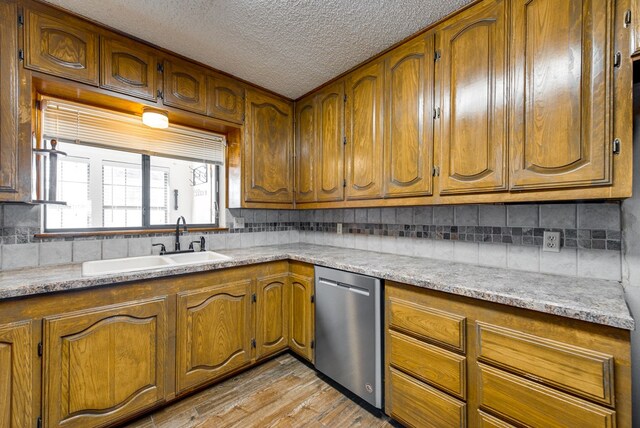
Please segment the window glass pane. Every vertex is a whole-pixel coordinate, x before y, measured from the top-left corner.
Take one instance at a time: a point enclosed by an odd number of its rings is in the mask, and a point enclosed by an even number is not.
[[[159,213],[156,218],[152,212],[151,225],[174,224],[179,216],[184,216],[188,224],[212,224],[216,222],[216,211],[217,207],[216,196],[216,181],[215,166],[210,164],[155,156],[150,156],[151,168],[151,207],[166,207],[167,212],[166,219],[162,221]],[[162,202],[161,193],[166,195],[166,203]],[[177,192],[177,209],[176,206],[176,190]]]

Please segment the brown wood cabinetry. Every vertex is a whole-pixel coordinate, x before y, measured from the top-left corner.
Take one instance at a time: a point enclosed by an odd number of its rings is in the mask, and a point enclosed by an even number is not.
[[[155,51],[146,46],[127,39],[114,36],[102,36],[101,40],[100,87],[155,102],[157,98],[158,57]]]
[[[516,190],[562,188],[611,184],[612,125],[611,116],[611,84],[613,54],[609,48],[613,24],[613,0],[570,0],[558,2],[552,0],[512,1],[512,80],[511,159],[511,189]]]
[[[173,107],[202,114],[206,114],[207,92],[207,81],[206,71],[200,68],[195,65],[176,58],[164,60],[163,83],[164,89],[163,93],[164,99],[164,104]]]
[[[33,355],[31,321],[25,321],[6,325],[0,325],[0,427],[26,427],[35,425],[32,415],[32,399]]]
[[[91,25],[66,14],[57,13],[50,15],[39,11],[27,9],[25,19],[25,42],[24,63],[26,68],[96,86],[99,84],[99,35]]]
[[[437,33],[437,51],[439,55],[436,80],[439,85],[440,97],[436,106],[436,122],[438,146],[440,150],[440,194],[448,194],[505,190],[507,186],[507,87],[508,75],[507,60],[508,26],[505,0],[487,0],[465,11],[446,22]]]
[[[471,426],[501,427],[522,426],[594,427],[631,427],[630,370],[630,347],[628,331],[538,313],[386,281],[386,316],[385,365],[387,375],[386,412],[409,426],[462,426],[467,419]],[[455,420],[455,409],[464,409],[464,414]],[[462,337],[466,347],[458,346]]]
[[[73,426],[84,427],[105,424],[165,400],[165,380],[168,345],[167,299],[162,297],[154,299],[121,304],[45,318],[43,323],[44,349],[44,422],[46,426]]]
[[[384,197],[424,196],[432,194],[433,142],[433,98],[434,68],[433,53],[434,47],[433,35],[429,34],[418,38],[395,49],[387,55],[385,62],[385,119],[384,128],[385,132],[384,143]]]
[[[207,115],[213,117],[237,123],[243,123],[245,112],[245,89],[243,84],[230,78],[217,74],[212,74],[207,77]]]
[[[378,60],[355,71],[347,76],[345,89],[347,97],[345,111],[346,143],[346,196],[347,200],[360,199],[373,199],[382,197],[383,191],[383,169],[381,164],[383,157],[383,124],[384,64],[383,60]]]
[[[289,323],[290,330],[289,335],[289,346],[292,351],[311,362],[314,362],[314,351],[313,347],[315,327],[314,322],[314,306],[313,302],[314,290],[313,266],[295,263],[291,263],[291,272],[289,277],[290,285],[290,308],[289,312],[290,316]]]
[[[177,392],[179,393],[221,376],[250,363],[252,358],[252,347],[251,342],[253,337],[251,299],[251,280],[229,283],[225,283],[208,288],[178,293],[177,327],[176,338]]]
[[[290,304],[288,278],[287,274],[278,274],[270,276],[257,278],[256,307],[256,358],[259,359],[283,350],[288,347],[289,327],[289,314]]]
[[[293,111],[291,103],[267,94],[253,90],[248,90],[246,100],[246,117],[243,160],[244,172],[244,202],[252,202],[278,204],[283,207],[290,206],[293,202],[293,176],[292,172],[293,138]]]
[[[316,179],[317,187],[316,197],[318,201],[335,201],[344,199],[344,81],[339,81],[321,90],[316,96],[317,122],[317,175]]]
[[[296,103],[295,152],[295,180],[296,190],[295,199],[297,203],[314,202],[317,200],[316,192],[317,144],[317,125],[315,96],[310,97]]]

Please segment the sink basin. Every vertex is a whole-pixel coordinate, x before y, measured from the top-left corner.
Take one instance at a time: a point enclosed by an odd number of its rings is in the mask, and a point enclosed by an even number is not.
[[[172,260],[176,264],[180,264],[201,263],[211,261],[225,260],[229,260],[230,257],[211,251],[205,251],[203,252],[198,252],[177,254],[164,256]]]
[[[104,260],[100,260],[84,262],[82,266],[82,276],[92,276],[115,273],[122,273],[156,268],[168,266],[174,264],[171,260],[163,256],[143,256],[139,257],[135,257]]]
[[[230,257],[211,251],[205,251],[203,252],[197,252],[168,255],[158,256],[160,255],[123,258],[107,260],[100,260],[84,262],[82,265],[82,276],[94,276],[107,274],[122,273],[158,268],[200,263],[221,260],[229,260]]]

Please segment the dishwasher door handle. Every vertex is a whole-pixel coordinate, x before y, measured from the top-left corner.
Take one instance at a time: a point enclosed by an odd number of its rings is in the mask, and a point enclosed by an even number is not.
[[[320,284],[327,285],[343,289],[344,291],[348,291],[362,295],[366,296],[370,296],[370,291],[364,288],[359,287],[335,281],[330,280],[323,278],[319,278]]]

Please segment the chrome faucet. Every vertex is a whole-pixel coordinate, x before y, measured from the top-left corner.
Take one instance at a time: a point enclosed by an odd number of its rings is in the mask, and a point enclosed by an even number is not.
[[[188,231],[186,221],[184,217],[180,216],[177,221],[176,225],[175,238],[175,250],[176,252],[180,251],[180,221],[182,221],[183,225],[183,231],[186,232]]]

